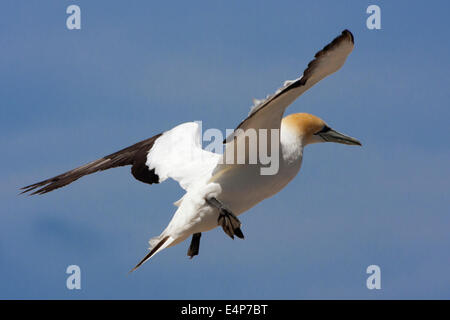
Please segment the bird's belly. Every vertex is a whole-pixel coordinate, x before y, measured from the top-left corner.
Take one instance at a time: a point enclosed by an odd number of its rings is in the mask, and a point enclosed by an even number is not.
[[[184,239],[194,233],[208,231],[218,226],[218,211],[205,203],[203,199],[212,196],[216,198],[221,202],[236,215],[240,215],[254,206],[263,200],[274,195],[282,189],[293,179],[300,169],[301,161],[294,165],[288,166],[281,164],[277,175],[261,175],[260,168],[258,165],[235,165],[227,167],[212,177],[204,189],[194,191],[190,191],[184,196],[180,206],[170,224],[179,233],[178,237]]]
[[[212,179],[221,186],[222,190],[218,199],[236,215],[239,215],[248,210],[263,200],[276,194],[288,184],[297,173],[301,165],[289,168],[280,168],[279,172],[275,175],[261,175],[260,167],[256,165],[238,165],[230,168],[224,172],[219,174]]]

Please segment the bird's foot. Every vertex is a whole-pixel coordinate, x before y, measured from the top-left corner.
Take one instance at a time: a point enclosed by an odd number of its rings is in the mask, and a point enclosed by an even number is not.
[[[191,259],[195,256],[199,254],[199,249],[200,243],[201,233],[197,233],[193,234],[190,246],[188,250],[187,254],[190,258]]]
[[[243,239],[245,237],[244,236],[240,228],[241,224],[239,220],[232,212],[225,209],[219,211],[218,224],[221,225],[225,233],[231,237],[233,240],[235,235],[239,238]]]
[[[228,209],[219,201],[215,198],[211,198],[206,200],[210,205],[216,207],[219,211],[218,224],[221,225],[225,233],[233,239],[235,235],[243,240],[244,236],[240,228],[241,224],[240,220]]]

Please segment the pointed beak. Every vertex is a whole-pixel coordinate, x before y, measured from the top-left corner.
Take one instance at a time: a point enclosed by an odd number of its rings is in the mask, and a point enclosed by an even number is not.
[[[362,146],[361,142],[354,138],[349,136],[347,136],[332,129],[329,130],[325,132],[318,133],[325,141],[330,142],[345,144],[350,145],[357,145]]]

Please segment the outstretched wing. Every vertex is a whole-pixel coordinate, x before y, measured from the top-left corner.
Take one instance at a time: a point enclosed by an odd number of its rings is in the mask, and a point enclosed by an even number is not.
[[[203,150],[201,144],[200,128],[197,123],[189,122],[180,125],[168,131],[145,140],[119,151],[49,179],[22,188],[22,193],[31,192],[31,194],[44,194],[67,185],[86,175],[116,167],[131,165],[131,172],[137,180],[150,184],[162,182],[168,178],[172,178],[180,183],[180,186],[186,190],[197,183],[209,178],[221,155],[208,152]]]
[[[64,173],[49,179],[21,188],[22,193],[31,192],[30,195],[39,194],[44,194],[67,185],[86,175],[112,168],[129,165],[132,165],[132,175],[138,180],[150,184],[159,182],[158,176],[145,165],[147,153],[152,147],[155,142],[161,135],[161,133],[148,139],[144,140],[126,148],[114,153]]]
[[[315,59],[310,62],[300,78],[290,81],[286,81],[283,86],[272,95],[261,101],[255,100],[252,108],[247,118],[242,121],[235,130],[240,129],[244,131],[250,128],[257,129],[279,129],[282,117],[286,108],[296,99],[315,84],[324,78],[340,69],[353,49],[354,45],[354,39],[352,34],[349,30],[345,30],[337,37],[320,51],[315,54]],[[243,131],[239,130],[227,137],[226,142],[231,142],[236,135]]]

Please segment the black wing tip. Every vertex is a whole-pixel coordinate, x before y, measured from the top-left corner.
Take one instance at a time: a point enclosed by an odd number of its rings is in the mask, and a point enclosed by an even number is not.
[[[25,190],[19,193],[18,195],[25,195],[29,196],[38,195],[42,195],[49,192],[49,191],[44,190],[40,189],[37,190],[32,192],[31,191],[33,190]]]
[[[19,194],[19,195],[26,194],[29,196],[36,195],[42,195],[58,188],[60,187],[53,187],[51,181],[45,182],[47,181],[43,181],[38,183],[23,187],[18,190],[22,190]]]
[[[19,195],[26,194],[30,196],[38,193],[39,189],[33,192],[30,192],[34,190],[40,185],[33,184],[33,185],[26,186],[18,189],[22,191],[19,193]]]
[[[333,49],[334,47],[338,45],[347,38],[349,40],[354,44],[354,37],[352,33],[347,29],[344,29],[341,34],[335,38],[321,50],[316,53],[314,57],[315,58],[319,58],[328,51]],[[312,60],[308,65],[307,69],[305,71],[312,66],[312,65],[315,61],[316,60]]]
[[[352,33],[348,29],[344,29],[346,30],[342,31],[342,35],[345,36],[349,36],[352,43],[354,44],[354,37]]]

